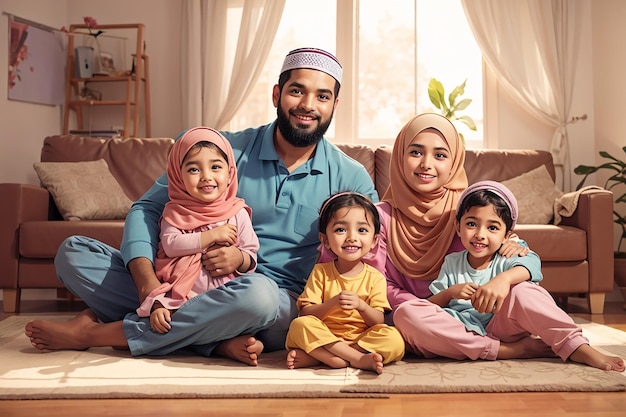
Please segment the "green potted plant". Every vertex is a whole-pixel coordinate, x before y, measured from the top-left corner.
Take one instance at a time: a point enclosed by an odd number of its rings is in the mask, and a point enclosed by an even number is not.
[[[617,248],[614,254],[614,263],[615,269],[614,278],[621,291],[625,301],[626,301],[626,246],[622,249],[623,245],[626,241],[626,214],[621,214],[616,209],[622,207],[621,213],[626,213],[626,162],[615,157],[604,151],[600,151],[599,155],[609,161],[596,166],[579,165],[574,170],[575,174],[584,176],[580,183],[577,185],[576,190],[580,189],[584,184],[589,175],[593,174],[599,171],[608,171],[610,175],[604,184],[604,188],[613,192],[615,196],[613,214],[614,223],[618,225],[621,229],[621,235],[619,239]],[[626,146],[621,149],[626,155]],[[626,308],[626,302],[623,308]]]
[[[461,84],[457,86],[451,91],[446,101],[445,90],[441,82],[434,78],[431,78],[428,86],[428,94],[431,102],[440,112],[444,116],[453,122],[457,121],[466,125],[471,131],[477,131],[476,125],[473,119],[466,115],[459,115],[459,112],[466,109],[472,101],[472,99],[466,98],[462,98],[465,92],[466,80]],[[464,137],[460,131],[459,134],[460,138],[464,141]]]

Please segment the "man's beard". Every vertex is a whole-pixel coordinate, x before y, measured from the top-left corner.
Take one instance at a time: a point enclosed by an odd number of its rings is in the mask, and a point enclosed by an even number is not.
[[[320,122],[317,128],[310,133],[298,127],[294,127],[290,122],[289,117],[279,103],[277,107],[277,120],[278,128],[287,142],[293,146],[298,147],[308,147],[317,144],[322,138],[328,129],[333,117],[334,111],[326,122]]]

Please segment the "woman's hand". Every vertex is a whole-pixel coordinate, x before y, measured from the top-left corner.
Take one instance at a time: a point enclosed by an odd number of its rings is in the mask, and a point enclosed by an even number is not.
[[[518,242],[518,236],[514,234],[505,240],[498,251],[499,254],[508,258],[515,256],[526,256],[529,252],[529,247],[522,245]]]

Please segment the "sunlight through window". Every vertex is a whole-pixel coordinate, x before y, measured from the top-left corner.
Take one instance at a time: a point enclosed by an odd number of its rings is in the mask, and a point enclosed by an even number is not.
[[[479,128],[476,133],[461,125],[457,127],[465,137],[468,147],[483,147],[483,118],[482,57],[469,28],[460,0],[397,0],[386,2],[375,0],[359,0],[358,5],[358,41],[351,51],[350,59],[342,58],[343,71],[351,71],[354,64],[357,79],[356,100],[358,111],[354,113],[357,120],[346,122],[359,127],[351,138],[335,138],[334,121],[326,136],[337,142],[367,143],[373,146],[385,143],[392,144],[401,127],[415,114],[435,110],[428,97],[427,88],[430,78],[436,78],[443,83],[447,93],[467,79],[465,97],[474,100],[463,113],[473,118]],[[337,53],[337,42],[342,42],[342,35],[337,40],[338,27],[343,23],[337,21],[337,0],[319,0],[304,12],[299,1],[287,0],[279,29],[263,72],[253,92],[231,123],[230,129],[235,130],[267,123],[275,118],[276,112],[271,101],[271,91],[276,82],[285,54],[293,49],[305,46],[319,47]],[[353,112],[344,110],[340,92],[340,104],[334,120],[353,117]]]

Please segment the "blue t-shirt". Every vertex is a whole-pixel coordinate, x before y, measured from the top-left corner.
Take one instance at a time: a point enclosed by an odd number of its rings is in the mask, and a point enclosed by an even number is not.
[[[543,277],[541,271],[541,262],[539,256],[531,250],[526,256],[516,256],[508,258],[496,253],[493,259],[487,268],[479,270],[472,268],[467,259],[469,253],[465,250],[460,252],[447,254],[438,277],[430,285],[431,294],[436,294],[456,284],[473,282],[481,286],[488,282],[500,273],[516,266],[523,266],[530,272],[531,282],[540,282]],[[472,305],[470,300],[452,299],[444,310],[462,322],[467,329],[483,336],[487,334],[486,328],[493,315],[492,313],[479,313]]]
[[[252,208],[252,222],[260,244],[257,256],[257,272],[274,279],[280,287],[300,293],[315,263],[317,255],[319,210],[324,200],[334,193],[342,191],[355,191],[366,195],[377,203],[378,197],[370,176],[362,165],[349,157],[324,138],[320,141],[313,156],[291,174],[279,157],[273,144],[275,123],[238,132],[222,132],[232,145],[236,162],[239,185],[238,195]],[[158,220],[165,204],[168,200],[166,173],[131,207],[127,216],[121,248],[122,255],[126,264],[134,258],[143,257],[153,260],[158,244]]]

